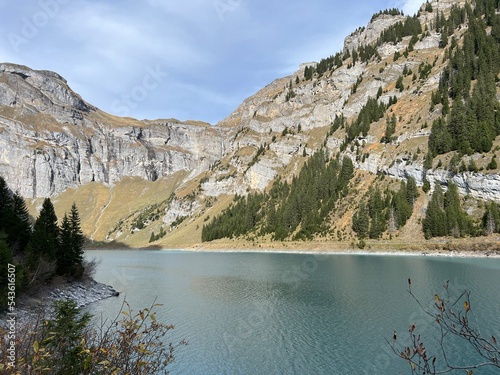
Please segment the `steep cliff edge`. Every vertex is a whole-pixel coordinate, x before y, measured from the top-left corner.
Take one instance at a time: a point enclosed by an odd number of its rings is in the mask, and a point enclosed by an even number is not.
[[[500,171],[490,163],[500,149],[500,137],[496,137],[489,151],[458,154],[454,151],[436,155],[429,166],[428,154],[432,123],[446,114],[444,104],[435,102],[435,93],[448,66],[450,51],[462,46],[468,27],[457,26],[445,42],[441,31],[436,28],[438,18],[447,17],[466,1],[436,0],[423,5],[417,17],[411,18],[394,11],[375,15],[369,24],[346,37],[343,49],[336,55],[321,61],[302,64],[294,74],[274,81],[246,100],[230,115],[215,126],[196,122],[183,123],[173,120],[142,121],[109,115],[82,100],[58,74],[10,64],[0,64],[0,171],[13,189],[30,198],[53,197],[61,209],[75,201],[83,208],[84,228],[88,237],[96,241],[114,241],[133,246],[183,246],[200,242],[202,227],[231,203],[232,195],[245,196],[253,192],[268,192],[276,178],[290,183],[317,150],[325,149],[330,157],[350,157],[356,170],[355,196],[348,197],[358,204],[378,176],[389,176],[387,186],[412,177],[418,186],[429,183],[430,193],[422,196],[419,209],[415,211],[408,228],[419,228],[432,190],[438,185],[445,187],[453,180],[463,197],[476,201],[467,210],[477,213],[486,201],[500,202]],[[352,129],[368,102],[373,100],[379,105],[385,104],[383,115],[365,126],[365,131],[354,134]],[[354,207],[346,206],[332,216],[345,241],[352,238],[351,224]],[[401,31],[408,19],[422,27],[418,33]],[[385,139],[387,124],[393,118],[395,125],[390,139]],[[500,100],[500,78],[496,76],[496,100]],[[397,235],[414,238],[409,229],[403,229]],[[405,34],[396,38],[384,34],[387,30]],[[340,126],[335,122],[341,118],[346,122]]]
[[[25,197],[31,198],[53,196],[93,181],[112,185],[124,177],[139,177],[151,181],[183,170],[198,174],[221,157],[224,151],[224,139],[218,129],[202,123],[182,123],[172,120],[140,121],[128,118],[118,118],[105,113],[87,103],[69,88],[66,81],[56,73],[45,71],[36,71],[15,64],[0,64],[0,172],[6,179],[11,187]]]

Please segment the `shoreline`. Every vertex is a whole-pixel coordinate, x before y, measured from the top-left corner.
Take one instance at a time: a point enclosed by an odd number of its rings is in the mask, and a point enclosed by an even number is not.
[[[434,248],[424,248],[416,249],[413,244],[411,248],[403,249],[391,249],[390,246],[377,246],[376,248],[360,249],[349,247],[335,247],[329,243],[284,243],[285,246],[274,242],[270,247],[269,244],[238,244],[218,243],[200,244],[181,246],[162,247],[128,248],[121,249],[104,247],[100,249],[95,248],[85,249],[85,251],[102,250],[118,251],[123,250],[149,250],[171,252],[202,253],[255,253],[270,254],[335,255],[392,256],[420,256],[439,257],[462,258],[500,258],[500,248],[482,249],[474,250]]]
[[[255,253],[276,254],[329,255],[351,255],[374,256],[418,256],[441,257],[466,258],[500,258],[500,252],[496,251],[481,251],[477,252],[471,251],[446,251],[409,250],[405,251],[401,250],[358,250],[354,249],[350,250],[301,250],[279,249],[222,249],[200,248],[189,248],[185,249],[159,249],[162,251],[178,251],[198,253]]]
[[[55,301],[70,299],[74,301],[78,306],[78,308],[82,308],[99,301],[120,295],[112,286],[91,279],[91,280],[75,281],[70,282],[68,281],[46,285],[40,288],[40,290],[33,294],[22,294],[16,302],[16,306],[15,311],[18,318],[18,323],[22,324],[37,316],[50,316],[52,312],[52,306]],[[7,312],[1,312],[1,316]],[[4,318],[1,322],[5,322]]]

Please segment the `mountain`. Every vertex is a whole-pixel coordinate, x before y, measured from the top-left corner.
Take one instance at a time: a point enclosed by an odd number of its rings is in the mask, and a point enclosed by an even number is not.
[[[465,1],[437,0],[423,4],[417,16],[411,18],[394,9],[375,14],[369,24],[346,37],[343,50],[318,62],[303,63],[293,75],[276,80],[243,102],[229,117],[214,126],[205,123],[170,120],[141,121],[109,115],[89,104],[69,88],[66,81],[56,73],[10,64],[0,64],[0,172],[11,188],[30,200],[34,214],[43,197],[51,196],[59,212],[67,211],[74,200],[81,207],[82,227],[87,236],[100,244],[113,241],[132,246],[193,246],[201,242],[203,232],[211,228],[211,240],[227,235],[249,243],[289,240],[338,241],[349,244],[365,238],[422,241],[433,234],[422,226],[436,186],[452,187],[440,209],[451,219],[446,235],[460,237],[495,232],[484,228],[488,216],[495,224],[496,210],[488,211],[488,202],[500,203],[500,177],[496,159],[500,146],[500,118],[497,114],[500,101],[500,18],[497,1],[477,0],[472,5]],[[235,233],[228,232],[230,217],[246,215],[249,228]],[[470,226],[457,221],[463,211],[470,219]],[[340,181],[325,189],[318,185],[322,177],[325,187],[329,181]],[[460,196],[460,205],[453,204],[455,187]],[[299,201],[306,202],[310,205],[299,209]],[[413,190],[413,183],[419,194],[402,193]],[[281,229],[269,224],[274,221],[282,225]],[[364,208],[369,215],[367,219],[360,212]],[[219,240],[228,245],[237,240]],[[380,212],[373,209],[380,200]],[[377,230],[374,222],[384,222]],[[363,232],[365,218],[368,232]],[[247,224],[232,222],[242,228]],[[352,164],[352,174],[346,166]]]

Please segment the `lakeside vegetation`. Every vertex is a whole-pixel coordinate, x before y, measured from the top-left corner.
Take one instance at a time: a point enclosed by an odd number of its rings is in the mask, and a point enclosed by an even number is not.
[[[58,277],[70,279],[81,279],[85,273],[83,254],[84,237],[80,225],[80,218],[77,206],[73,204],[69,214],[65,214],[60,225],[54,210],[54,206],[49,198],[45,199],[37,219],[32,223],[26,204],[23,198],[9,189],[3,177],[0,176],[0,264],[5,265],[0,271],[0,311],[8,306],[8,275],[7,264],[13,264],[16,269],[15,277],[17,297],[21,293],[34,291],[40,286]]]

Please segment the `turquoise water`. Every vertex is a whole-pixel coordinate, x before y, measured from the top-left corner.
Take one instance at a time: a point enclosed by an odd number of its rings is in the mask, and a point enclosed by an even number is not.
[[[437,333],[436,324],[430,321],[407,292],[407,278],[413,279],[413,291],[426,306],[432,303],[434,294],[443,292],[442,286],[448,280],[453,294],[467,289],[472,291],[472,306],[486,338],[493,334],[500,338],[500,259],[470,259],[415,256],[274,254],[270,253],[199,253],[143,250],[103,251],[88,251],[85,256],[101,260],[96,276],[97,280],[115,286],[135,309],[149,306],[155,298],[163,305],[158,312],[158,317],[167,323],[176,325],[168,341],[189,340],[189,345],[178,349],[175,362],[170,367],[171,374],[198,374],[202,375],[247,374],[389,374],[408,373],[407,365],[393,354],[385,340],[396,330],[400,338],[406,337],[409,324],[416,323],[418,332],[431,348]],[[122,297],[99,302],[91,306],[92,313],[115,316],[122,302]],[[460,342],[450,342],[451,354],[458,362],[474,360],[466,350],[467,346]],[[473,374],[496,374],[500,370],[476,370]]]

